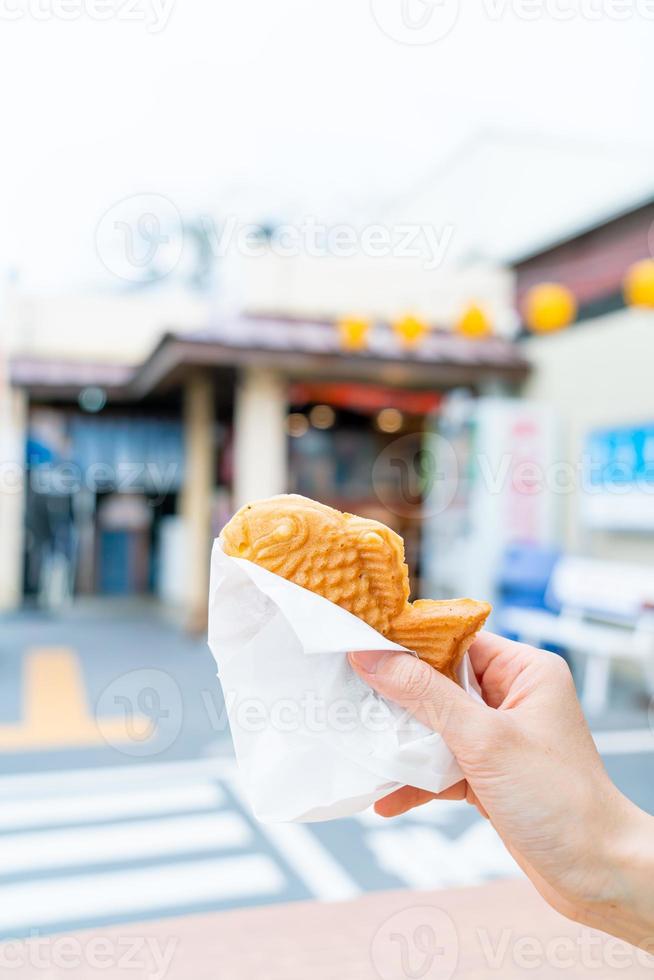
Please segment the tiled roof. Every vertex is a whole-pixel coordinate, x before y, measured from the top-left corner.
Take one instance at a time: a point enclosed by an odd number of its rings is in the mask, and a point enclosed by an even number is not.
[[[497,336],[481,340],[469,340],[448,332],[432,331],[414,348],[406,348],[387,325],[372,327],[366,348],[358,353],[342,350],[335,325],[331,323],[256,317],[241,317],[223,321],[213,328],[198,332],[177,331],[165,334],[148,357],[138,366],[53,360],[49,358],[17,357],[9,364],[12,384],[45,393],[64,394],[97,385],[108,389],[116,397],[129,400],[142,397],[155,390],[180,368],[197,365],[235,367],[245,363],[264,363],[282,370],[292,366],[295,376],[302,376],[305,370],[314,377],[325,371],[325,377],[377,378],[381,365],[388,365],[388,371],[401,369],[404,375],[403,384],[425,384],[437,378],[441,384],[469,382],[479,375],[520,379],[528,373],[529,365],[518,346]]]
[[[88,363],[81,361],[65,361],[54,359],[19,356],[11,359],[9,366],[10,381],[16,386],[27,386],[77,388],[96,386],[109,388],[122,387],[128,383],[135,369],[129,365]]]
[[[537,283],[550,281],[563,284],[572,290],[581,308],[601,298],[621,293],[626,271],[632,263],[650,257],[654,240],[654,202],[601,226],[583,233],[516,264],[518,306],[522,307],[526,292]]]
[[[414,347],[406,348],[387,325],[378,324],[371,329],[367,346],[359,353],[346,352],[341,347],[337,330],[333,323],[257,317],[240,317],[225,321],[206,331],[174,334],[175,339],[186,342],[213,344],[244,350],[267,350],[281,353],[285,352],[335,355],[350,359],[378,358],[383,360],[492,367],[528,370],[528,364],[517,345],[500,337],[475,340],[460,337],[448,331],[431,331]]]

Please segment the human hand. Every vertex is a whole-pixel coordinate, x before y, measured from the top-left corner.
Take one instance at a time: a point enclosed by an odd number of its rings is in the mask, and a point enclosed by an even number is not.
[[[572,677],[566,663],[559,656],[482,632],[470,649],[470,658],[486,704],[480,704],[450,680],[410,654],[369,651],[350,654],[350,661],[359,676],[384,696],[403,705],[428,726],[441,734],[457,760],[465,779],[438,795],[405,785],[375,805],[378,814],[393,817],[431,799],[466,799],[488,817],[514,858],[546,900],[562,914],[639,943],[643,938],[637,930],[654,926],[647,912],[640,926],[620,918],[630,900],[626,893],[634,840],[646,836],[645,821],[653,822],[620,794],[607,775],[577,700]]]

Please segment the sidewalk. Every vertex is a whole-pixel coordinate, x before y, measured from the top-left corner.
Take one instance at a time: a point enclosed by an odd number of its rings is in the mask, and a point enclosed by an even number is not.
[[[0,958],[11,963],[16,980],[31,980],[38,966],[42,971],[64,963],[70,980],[117,980],[128,971],[135,980],[212,980],[218,976],[238,980],[265,977],[269,980],[403,980],[407,977],[444,980],[475,980],[493,975],[510,980],[530,975],[545,980],[602,976],[602,980],[627,975],[635,980],[651,976],[653,957],[623,942],[568,921],[548,907],[527,881],[495,883],[472,889],[385,892],[342,903],[303,903],[180,918],[0,946]]]

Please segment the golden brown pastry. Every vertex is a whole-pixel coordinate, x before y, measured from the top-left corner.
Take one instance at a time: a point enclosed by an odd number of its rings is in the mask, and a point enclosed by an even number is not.
[[[489,603],[466,599],[409,601],[409,579],[402,538],[382,523],[341,512],[299,495],[280,495],[242,507],[222,530],[221,541],[225,554],[249,560],[337,604],[363,620],[386,637],[412,650],[438,670],[453,678],[462,657],[491,610]]]

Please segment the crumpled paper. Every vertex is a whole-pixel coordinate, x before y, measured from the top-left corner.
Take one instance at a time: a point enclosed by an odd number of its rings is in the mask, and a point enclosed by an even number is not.
[[[357,813],[405,783],[434,792],[442,791],[462,778],[461,770],[440,735],[427,728],[403,708],[381,697],[357,676],[346,659],[348,650],[405,650],[339,606],[244,559],[227,556],[216,539],[212,554],[209,606],[209,645],[217,663],[237,760],[244,789],[256,817],[263,822],[305,822],[332,819]],[[459,676],[462,686],[475,696],[475,680],[466,655]]]

